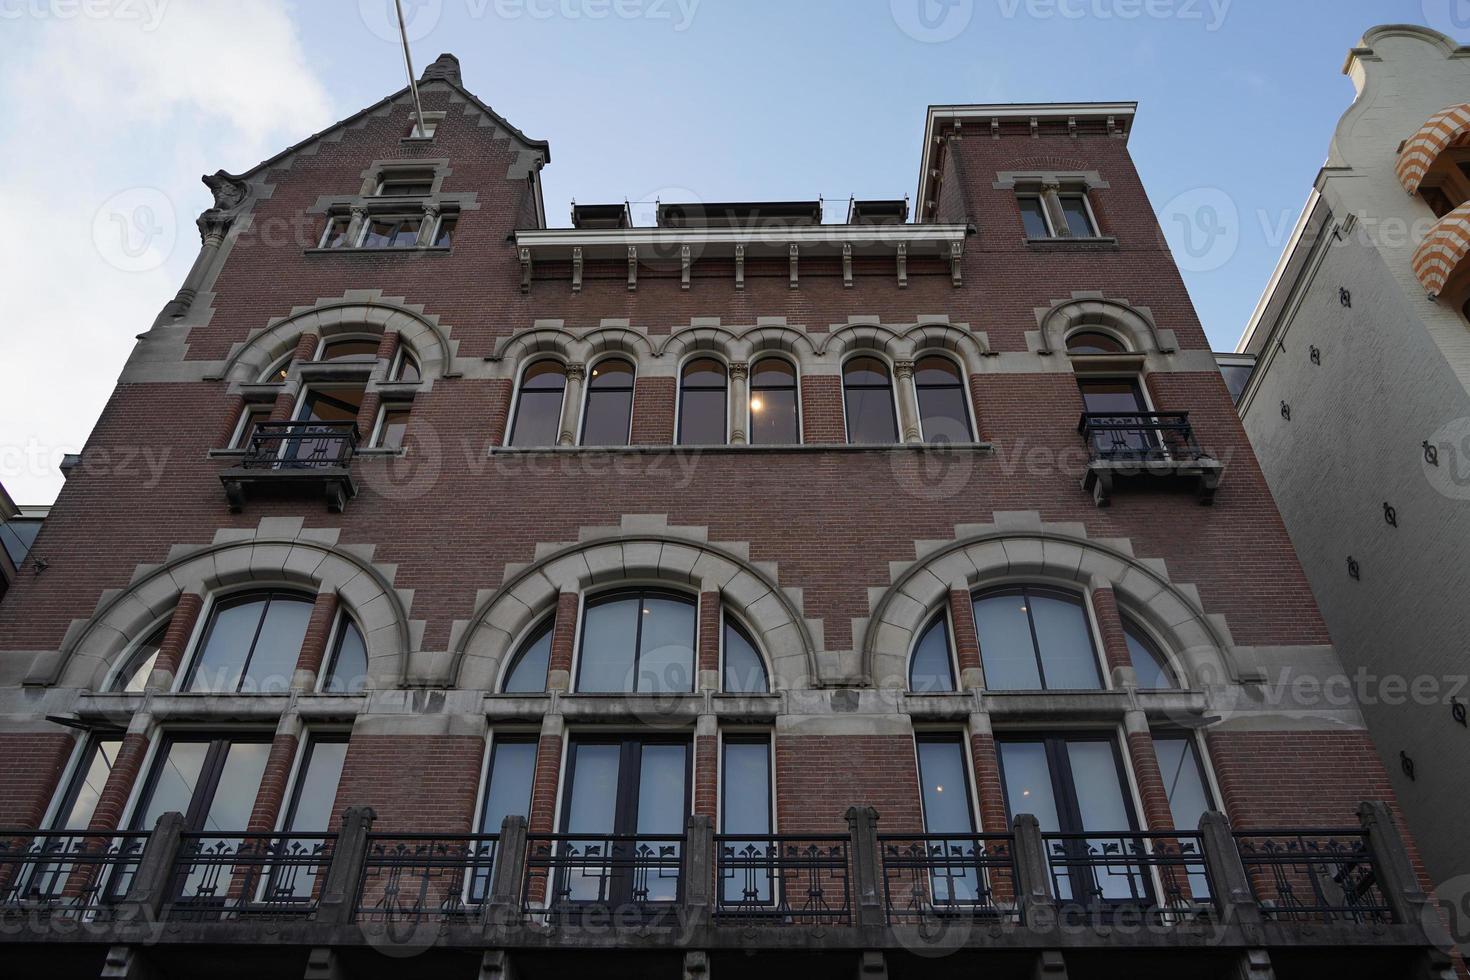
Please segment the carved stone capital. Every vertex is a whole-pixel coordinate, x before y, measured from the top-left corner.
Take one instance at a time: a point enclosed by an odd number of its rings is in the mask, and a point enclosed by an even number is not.
[[[895,362],[895,374],[898,379],[907,381],[912,379],[915,368],[915,362],[912,360],[899,360]]]
[[[748,380],[749,368],[749,362],[732,362],[729,366],[729,373],[732,380],[742,382]]]
[[[568,381],[577,382],[579,383],[585,381],[587,369],[585,363],[570,363],[566,365],[566,377]]]

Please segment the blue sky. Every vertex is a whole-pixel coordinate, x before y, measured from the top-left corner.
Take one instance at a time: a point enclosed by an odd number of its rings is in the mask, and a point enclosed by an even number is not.
[[[553,162],[544,173],[549,220],[564,225],[570,202],[895,197],[915,192],[924,110],[931,103],[1136,100],[1142,103],[1130,146],[1214,346],[1232,350],[1283,246],[1353,90],[1340,71],[1346,52],[1370,25],[1389,22],[1424,23],[1470,39],[1470,0],[404,0],[419,69],[443,50],[460,56],[466,85],[531,136],[551,141]],[[389,28],[389,0],[0,0],[0,149],[0,208],[39,232],[0,240],[0,359],[10,380],[0,390],[0,479],[21,503],[48,503],[61,485],[54,463],[83,444],[137,335],[176,290],[197,250],[193,219],[210,201],[197,176],[221,168],[237,172],[403,85],[403,68]],[[33,152],[38,131],[47,133],[45,156]],[[1194,248],[1212,228],[1214,249]],[[55,384],[62,359],[73,377]]]

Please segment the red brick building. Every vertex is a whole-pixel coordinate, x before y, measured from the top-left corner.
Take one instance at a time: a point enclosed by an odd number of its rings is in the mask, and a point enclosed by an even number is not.
[[[444,55],[424,73],[420,122],[407,89],[239,176],[216,174],[195,270],[139,344],[35,545],[48,567],[21,567],[0,609],[0,824],[5,956],[26,976],[495,976],[595,968],[619,975],[1044,976],[1442,976],[1445,965],[1383,772],[1352,702],[1322,692],[1342,671],[1127,150],[1133,104],[946,106],[929,110],[916,201],[854,201],[845,219],[814,202],[661,204],[656,227],[634,227],[625,205],[578,207],[571,228],[548,228],[538,175],[551,154],[461,87],[457,61]]]

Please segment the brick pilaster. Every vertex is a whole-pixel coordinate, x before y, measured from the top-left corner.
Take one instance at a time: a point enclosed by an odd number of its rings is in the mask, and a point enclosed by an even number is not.
[[[1009,823],[1003,793],[997,747],[993,735],[988,729],[988,723],[982,726],[971,723],[970,744],[982,832],[989,834],[1009,833]],[[982,727],[986,730],[975,730]]]
[[[319,674],[325,664],[328,645],[336,618],[339,602],[337,594],[325,592],[317,595],[306,629],[295,670],[297,674],[292,684],[300,690],[310,690],[314,688]]]
[[[1132,661],[1128,649],[1121,616],[1118,610],[1114,593],[1111,588],[1097,588],[1092,590],[1092,599],[1093,611],[1097,621],[1098,631],[1102,638],[1104,659],[1110,670],[1132,666]]]
[[[296,400],[296,396],[292,393],[283,390],[277,395],[268,420],[274,422],[290,421],[294,411]]]
[[[671,445],[674,441],[674,419],[676,392],[675,378],[648,378],[638,377],[635,382],[635,390],[630,443],[635,446],[650,445]]]
[[[693,812],[697,815],[704,815],[717,820],[718,800],[719,764],[718,738],[717,734],[698,734],[695,739],[694,772],[695,776]]]
[[[1144,817],[1149,830],[1175,830],[1166,787],[1163,781],[1151,735],[1148,730],[1132,730],[1147,723],[1141,716],[1136,719],[1130,718],[1127,740],[1129,754],[1144,810]],[[1195,828],[1176,828],[1183,830],[1192,830]]]
[[[719,592],[701,592],[699,599],[699,628],[695,690],[721,690],[720,653],[722,622],[722,604]]]
[[[579,609],[579,595],[573,592],[564,592],[559,595],[548,662],[548,689],[570,690],[577,616]]]
[[[961,675],[957,680],[960,690],[981,686],[983,674],[972,600],[968,590],[952,589],[948,595],[949,609],[956,649],[956,658]]]
[[[844,413],[840,378],[833,376],[803,374],[800,380],[801,412],[804,441],[808,444],[841,444],[845,442]]]
[[[299,339],[293,357],[294,361],[299,363],[314,361],[320,342],[320,338],[313,334],[305,333]]]
[[[528,826],[529,833],[544,835],[552,832],[556,821],[555,809],[558,789],[563,740],[562,735],[544,734],[539,738]]]
[[[130,732],[124,738],[116,760],[99,797],[87,830],[96,831],[113,831],[118,829],[125,808],[149,747],[149,740],[140,733]]]
[[[360,444],[366,446],[371,438],[381,404],[381,396],[376,392],[366,392],[364,396],[356,421],[361,440]]]
[[[278,730],[273,740],[246,830],[250,833],[268,833],[274,830],[288,791],[288,782],[299,743],[299,737],[294,732]]]
[[[377,353],[378,358],[387,362],[391,368],[391,363],[397,352],[399,345],[399,334],[395,331],[387,331],[382,336]]]
[[[171,688],[187,652],[187,646],[195,630],[204,602],[203,596],[195,593],[182,593],[179,597],[160,646],[148,687],[155,690],[166,690]]]
[[[219,448],[231,448],[234,435],[245,409],[246,404],[242,396],[234,395],[229,397],[222,429],[214,441],[214,447]]]

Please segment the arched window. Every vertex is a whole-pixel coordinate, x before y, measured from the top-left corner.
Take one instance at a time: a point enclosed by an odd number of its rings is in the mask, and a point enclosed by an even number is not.
[[[724,363],[714,358],[704,357],[688,361],[681,374],[678,443],[682,445],[725,445],[728,439],[728,418],[727,397],[728,373]]]
[[[1069,353],[1082,355],[1115,354],[1127,353],[1127,348],[1115,337],[1101,331],[1080,331],[1067,338],[1067,348]]]
[[[374,338],[347,337],[327,340],[322,344],[317,358],[319,362],[371,363],[377,360],[379,341]]]
[[[289,688],[313,606],[313,598],[296,592],[264,591],[235,595],[216,603],[193,660],[184,690],[191,692],[226,693],[282,693]]]
[[[631,422],[636,372],[632,363],[621,358],[611,358],[599,362],[593,366],[587,388],[581,444],[587,446],[627,446],[631,437]]]
[[[145,689],[155,665],[159,651],[170,621],[161,624],[141,643],[132,652],[125,665],[113,678],[108,690],[112,693],[142,693]]]
[[[362,692],[367,685],[368,664],[366,645],[362,633],[352,618],[344,613],[340,617],[336,638],[321,690],[326,693],[342,694]]]
[[[548,618],[533,631],[516,652],[502,682],[501,693],[514,694],[543,694],[547,688],[549,663],[555,617]]]
[[[755,362],[750,372],[750,442],[759,445],[796,445],[801,443],[797,386],[797,371],[792,363],[780,357],[765,357]]]
[[[947,619],[941,611],[924,630],[914,648],[910,665],[909,680],[910,690],[917,693],[933,693],[952,692],[956,690]]]
[[[974,610],[987,689],[993,690],[1099,690],[1103,685],[1091,630],[1082,597],[1072,592],[1041,586],[1001,588],[980,593],[974,599]]]
[[[422,381],[422,373],[417,358],[405,348],[400,347],[397,357],[397,362],[391,374],[392,381],[404,383],[416,383]]]
[[[1177,689],[1179,684],[1164,655],[1152,638],[1135,624],[1125,619],[1123,623],[1126,642],[1139,688],[1146,690],[1162,690]]]
[[[963,373],[955,362],[945,356],[931,355],[920,359],[915,366],[914,376],[923,438],[926,443],[938,444],[972,442],[973,437],[965,388]]]
[[[723,689],[725,693],[762,694],[769,692],[769,682],[764,665],[754,642],[744,628],[727,614],[724,619],[723,654]]]
[[[692,692],[694,688],[694,656],[696,629],[696,606],[694,600],[677,593],[649,590],[629,590],[606,594],[587,601],[585,610],[576,690],[585,693],[655,693]]]
[[[891,377],[887,364],[875,356],[859,356],[846,361],[843,373],[844,401],[848,443],[853,444],[893,444],[899,441]]]
[[[566,383],[565,365],[553,359],[543,359],[529,364],[522,376],[519,395],[509,443],[512,447],[554,447],[558,441]]]
[[[258,379],[262,383],[277,383],[284,382],[287,378],[294,359],[294,352],[280,357],[265,370]]]

